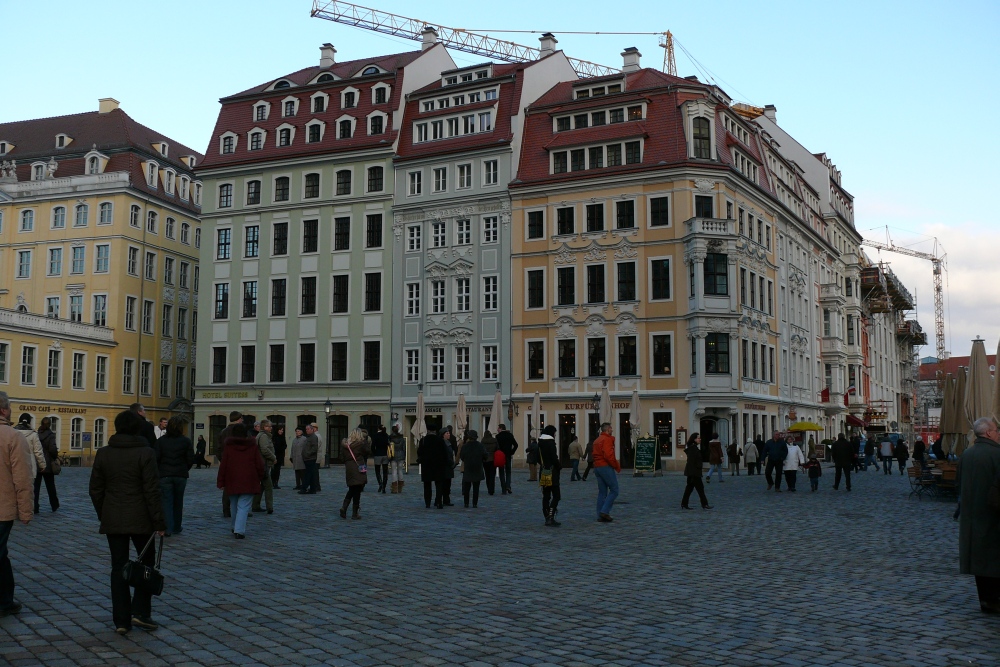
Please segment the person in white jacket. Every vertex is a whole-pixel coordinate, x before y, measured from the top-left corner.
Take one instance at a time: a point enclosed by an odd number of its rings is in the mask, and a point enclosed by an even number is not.
[[[787,487],[789,491],[796,492],[796,480],[798,468],[806,463],[806,459],[801,449],[793,440],[790,435],[786,440],[788,452],[784,462],[783,469]]]
[[[750,438],[748,437],[743,449],[744,455],[744,460],[746,464],[749,475],[759,474],[759,453],[756,446]]]
[[[32,455],[31,462],[32,479],[45,470],[46,466],[46,462],[42,446],[40,440],[36,431],[31,428],[32,418],[29,413],[22,413],[19,418],[19,422],[14,428],[22,432],[28,442]]]

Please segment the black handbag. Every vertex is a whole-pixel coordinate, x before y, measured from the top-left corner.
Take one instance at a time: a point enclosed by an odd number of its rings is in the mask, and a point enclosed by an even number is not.
[[[158,597],[163,592],[164,578],[159,570],[163,547],[163,537],[160,536],[159,547],[156,551],[156,561],[154,566],[145,565],[142,561],[148,549],[152,546],[157,536],[154,532],[136,560],[130,560],[123,569],[123,576],[131,587]]]

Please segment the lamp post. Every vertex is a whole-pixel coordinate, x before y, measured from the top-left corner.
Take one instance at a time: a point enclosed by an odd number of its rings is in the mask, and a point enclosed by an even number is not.
[[[333,405],[329,398],[328,397],[323,406],[325,412],[327,416],[329,416],[333,407]]]

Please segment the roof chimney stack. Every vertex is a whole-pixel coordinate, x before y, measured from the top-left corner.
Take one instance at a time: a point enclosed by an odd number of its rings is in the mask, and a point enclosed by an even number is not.
[[[336,50],[333,45],[329,43],[325,43],[320,48],[321,54],[320,63],[320,67],[325,69],[331,67],[335,64],[335,58]]]
[[[764,116],[776,124],[776,109],[775,105],[766,105],[764,108]]]
[[[628,47],[620,54],[623,58],[623,72],[628,73],[639,71],[641,68],[640,62],[641,54],[636,47]]]
[[[119,108],[119,101],[112,98],[99,98],[99,113],[103,115]]]
[[[421,51],[426,50],[434,46],[438,41],[438,32],[433,26],[425,26],[421,33],[422,38]]]
[[[540,47],[540,57],[543,58],[554,53],[555,53],[558,41],[551,32],[547,32],[539,37]]]

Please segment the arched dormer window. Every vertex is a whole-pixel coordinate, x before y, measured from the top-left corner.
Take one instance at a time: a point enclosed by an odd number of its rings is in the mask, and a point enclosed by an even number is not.
[[[361,72],[362,76],[375,75],[381,73],[381,70],[376,66],[368,66]]]
[[[272,87],[273,90],[284,89],[290,88],[292,84],[286,80],[278,80]]]
[[[316,83],[322,83],[331,82],[336,80],[332,74],[328,73],[323,73],[317,78]]]
[[[219,146],[220,154],[231,154],[235,152],[238,142],[238,135],[230,131],[222,134],[219,138],[220,143]]]
[[[100,163],[99,159],[95,156],[88,159],[88,174],[96,174],[100,173]]]
[[[376,105],[387,103],[390,95],[391,89],[389,85],[383,83],[379,83],[372,87],[372,103]]]

